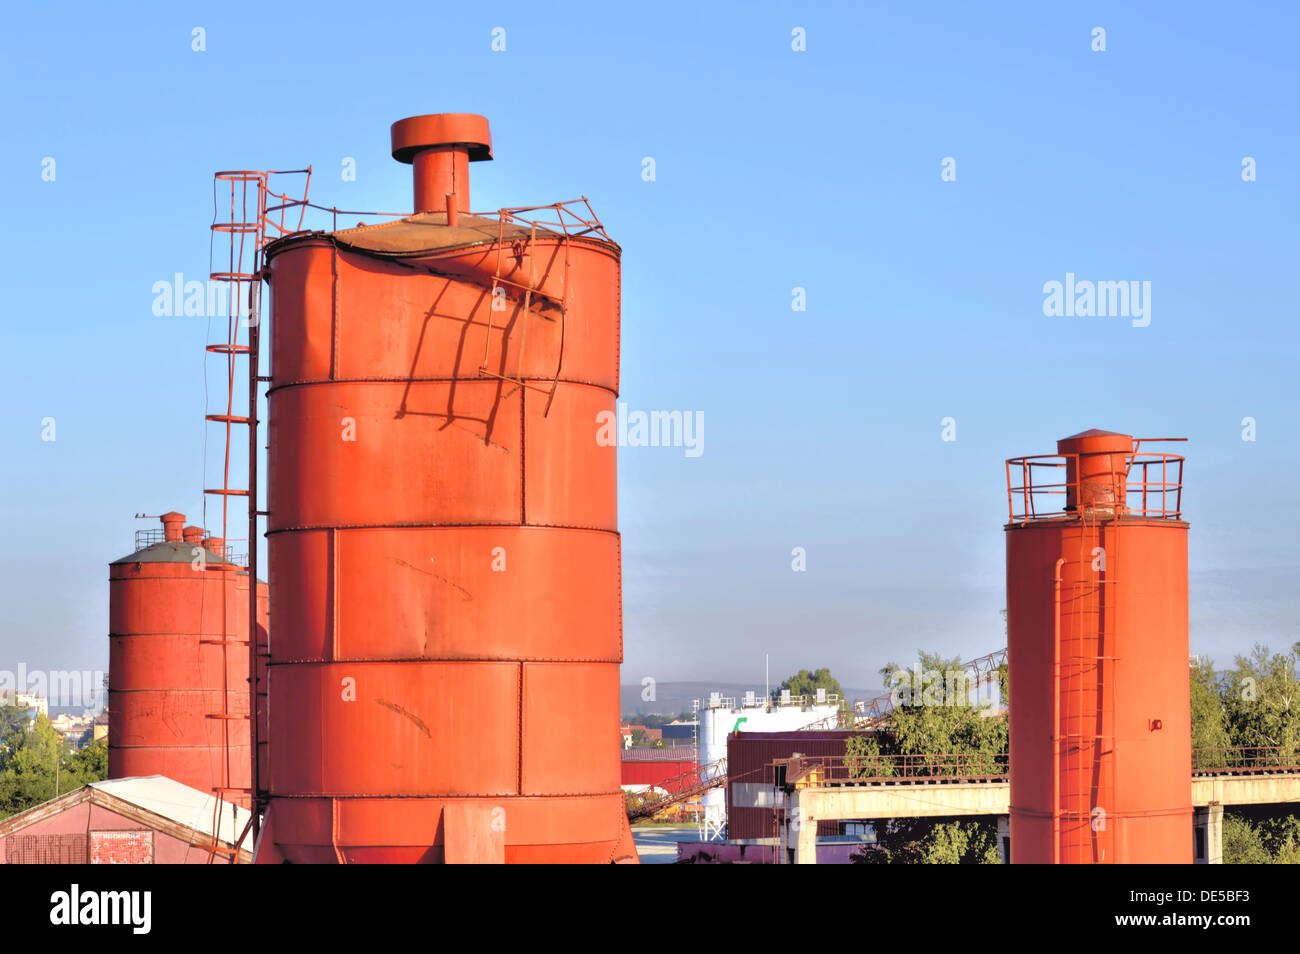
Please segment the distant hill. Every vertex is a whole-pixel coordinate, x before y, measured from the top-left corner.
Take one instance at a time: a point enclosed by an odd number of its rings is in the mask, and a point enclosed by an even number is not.
[[[696,699],[705,700],[711,692],[721,692],[724,696],[735,697],[739,703],[747,690],[754,690],[761,698],[764,686],[745,683],[716,683],[683,681],[679,682],[659,682],[655,688],[656,698],[652,701],[642,700],[643,687],[638,684],[625,684],[621,686],[621,715],[674,715],[691,710],[692,701]],[[844,688],[849,701],[872,698],[882,693],[883,689]],[[779,683],[773,683],[774,691]]]

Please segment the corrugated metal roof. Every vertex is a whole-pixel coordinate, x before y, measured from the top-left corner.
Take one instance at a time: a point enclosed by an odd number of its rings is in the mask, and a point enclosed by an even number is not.
[[[680,746],[659,748],[649,747],[635,747],[622,750],[622,761],[694,761],[697,757],[697,750],[695,746]]]
[[[212,837],[215,797],[164,776],[151,776],[114,779],[89,783],[91,787]],[[222,807],[219,833],[215,833],[220,840],[233,844],[247,825],[251,814],[247,809],[225,803]]]

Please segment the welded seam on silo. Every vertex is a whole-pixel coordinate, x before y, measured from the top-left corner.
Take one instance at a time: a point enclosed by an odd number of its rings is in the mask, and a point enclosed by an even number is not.
[[[516,711],[517,744],[516,759],[516,794],[521,796],[524,794],[523,787],[523,768],[524,738],[523,712],[524,702],[524,663],[521,659],[518,664],[517,698]]]
[[[520,386],[519,393],[519,526],[528,526],[528,478],[528,469],[524,464],[525,441],[528,436],[528,427],[526,423],[528,419],[528,389]],[[502,365],[506,357],[506,344],[502,343]]]
[[[432,383],[461,383],[468,382],[495,383],[476,375],[463,375],[431,376],[368,376],[298,379],[277,384],[266,393],[270,394],[290,388],[317,385],[346,384],[405,384]],[[618,396],[617,388],[593,381],[574,378],[535,378],[530,376],[525,378],[525,382],[530,380],[550,382],[554,380],[567,385],[589,387],[605,391],[616,397]]]
[[[331,310],[331,345],[329,378],[332,382],[337,376],[338,345],[339,331],[339,287],[338,258],[338,249],[336,245],[331,245],[331,271],[332,279]]]
[[[525,524],[503,521],[478,521],[472,522],[441,523],[437,522],[392,522],[388,523],[300,525],[280,527],[275,530],[268,530],[264,536],[293,532],[307,532],[337,530],[377,529],[442,529],[491,527],[498,528],[535,528],[589,531],[621,536],[620,531],[603,526],[579,524],[533,523]]]

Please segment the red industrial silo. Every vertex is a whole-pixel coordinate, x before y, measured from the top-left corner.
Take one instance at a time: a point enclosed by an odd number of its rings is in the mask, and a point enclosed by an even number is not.
[[[1010,521],[1007,525],[1007,612],[1010,696],[1010,843],[1012,863],[1191,863],[1193,851],[1188,653],[1187,523],[1181,519],[1182,456],[1144,451],[1129,435],[1091,429],[1058,442],[1057,453],[1007,461]]]
[[[110,564],[109,778],[160,775],[248,807],[250,783],[247,574],[205,546],[202,528],[184,526],[184,514],[163,514],[163,540],[144,539],[135,552]]]
[[[614,414],[618,386],[620,253],[584,202],[470,215],[468,163],[493,158],[487,120],[463,113],[403,119],[392,127],[392,155],[414,166],[416,214],[382,224],[287,236],[265,249],[272,294],[268,546],[276,625],[269,666],[269,801],[258,861],[325,862],[607,862],[627,856],[618,728],[621,603],[615,448],[597,441],[601,413]]]

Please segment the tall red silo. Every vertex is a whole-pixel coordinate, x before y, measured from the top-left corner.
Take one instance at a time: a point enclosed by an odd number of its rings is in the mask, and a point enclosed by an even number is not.
[[[184,514],[164,513],[162,540],[145,537],[143,545],[110,566],[109,778],[161,775],[246,807],[250,804],[251,753],[249,746],[248,621],[247,574],[205,546],[202,528],[184,526]]]
[[[1182,456],[1144,451],[1130,435],[1092,429],[1059,441],[1056,454],[1008,460],[1007,600],[1010,700],[1010,842],[1012,863],[1192,863],[1191,748],[1188,621],[1187,524],[1181,517]]]
[[[600,413],[615,414],[618,383],[620,252],[581,200],[581,225],[571,206],[471,215],[467,163],[492,158],[487,119],[466,113],[404,119],[392,127],[392,155],[415,168],[416,213],[387,223],[286,236],[265,249],[272,294],[268,548],[276,627],[269,658],[269,800],[257,860],[297,862],[607,862],[625,856],[618,727],[621,603],[615,448],[597,441]]]

